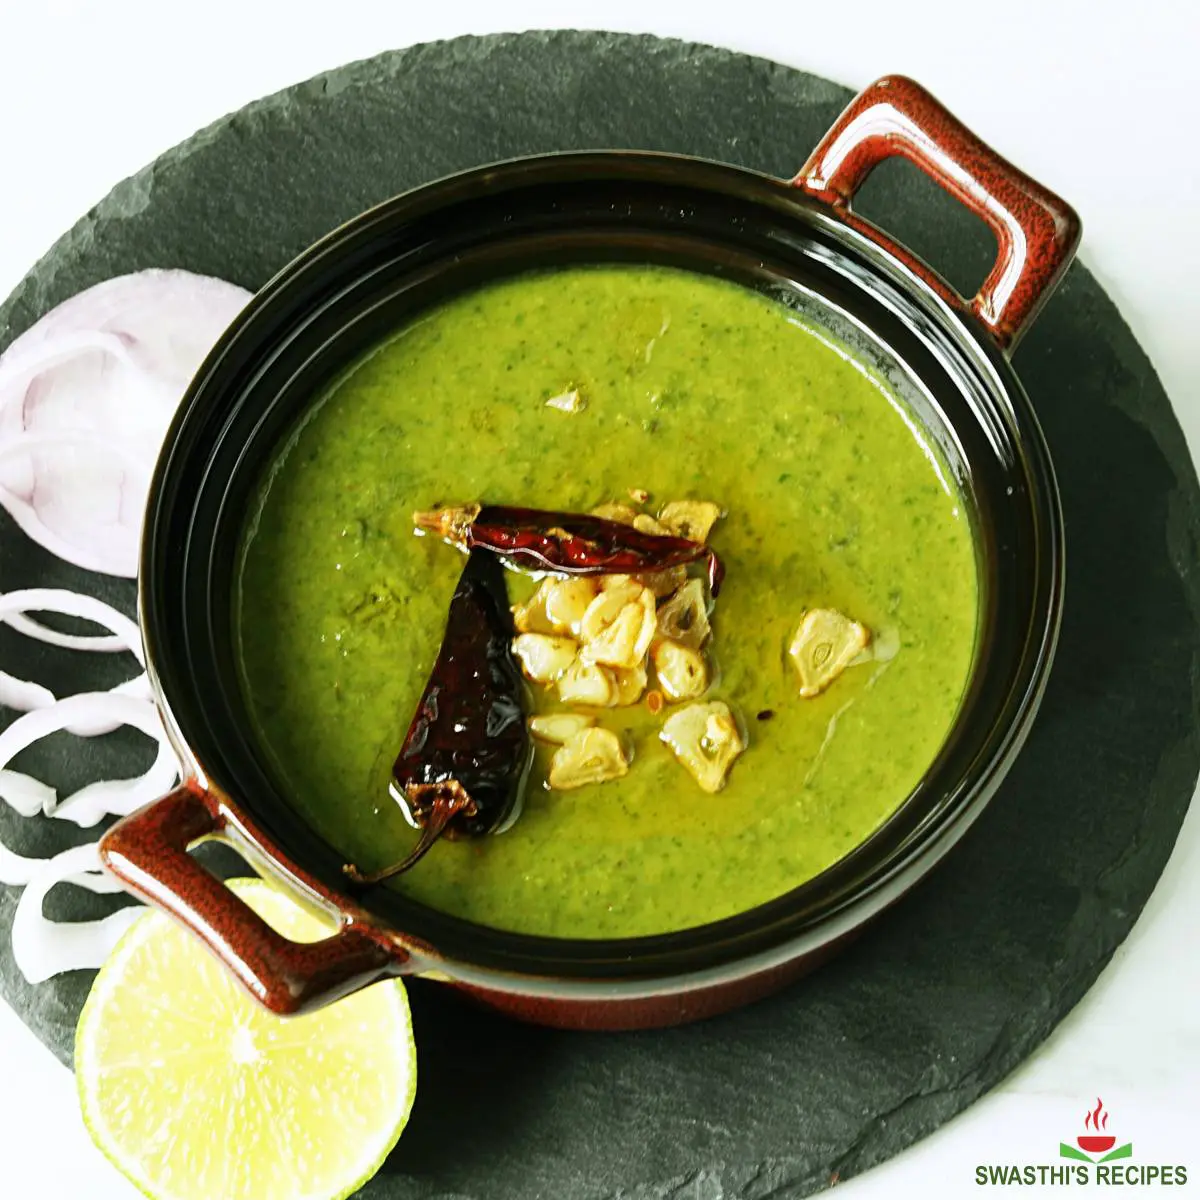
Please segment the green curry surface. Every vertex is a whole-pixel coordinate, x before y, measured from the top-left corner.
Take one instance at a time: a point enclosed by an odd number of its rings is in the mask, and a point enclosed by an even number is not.
[[[780,895],[835,863],[897,809],[935,756],[953,720],[971,667],[976,625],[976,570],[969,520],[946,467],[893,393],[789,308],[729,283],[666,269],[596,266],[521,277],[454,299],[398,333],[337,382],[292,435],[260,491],[244,535],[236,612],[244,685],[258,730],[302,813],[323,836],[363,869],[378,868],[404,855],[415,836],[386,790],[391,767],[439,649],[448,603],[465,560],[454,548],[412,532],[413,510],[474,500],[581,512],[645,488],[655,505],[673,499],[712,499],[728,511],[710,537],[728,570],[713,616],[714,697],[727,700],[747,729],[748,748],[717,795],[702,792],[656,737],[663,718],[639,707],[602,712],[601,723],[631,734],[635,757],[627,777],[559,794],[543,787],[549,754],[538,750],[520,819],[505,834],[439,845],[416,868],[389,884],[441,910],[504,929],[555,936],[605,937],[653,934],[719,919]],[[866,624],[895,657],[854,666],[817,698],[802,699],[785,649],[805,607],[831,606]],[[567,414],[544,403],[569,388],[579,388],[587,409]],[[511,600],[524,599],[533,583],[509,573]]]

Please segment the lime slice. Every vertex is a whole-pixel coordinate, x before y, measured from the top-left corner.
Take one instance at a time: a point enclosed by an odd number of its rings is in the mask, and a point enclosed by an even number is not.
[[[160,913],[150,912],[132,925],[95,981],[76,1032],[76,1070],[84,1121],[99,1148],[141,1191],[157,1200],[343,1200],[376,1173],[406,1125],[415,1094],[416,1058],[407,998],[400,981],[380,983],[312,1014],[285,1019],[263,1010],[247,997],[199,942]],[[331,933],[329,927],[263,881],[234,882],[236,892],[280,933],[296,941],[315,941]]]

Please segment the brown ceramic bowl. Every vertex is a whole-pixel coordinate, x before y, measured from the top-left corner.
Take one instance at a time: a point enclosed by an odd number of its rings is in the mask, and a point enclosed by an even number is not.
[[[1036,418],[1008,362],[1008,352],[1065,270],[1077,245],[1080,225],[1070,208],[988,149],[911,80],[890,77],[874,84],[852,103],[795,179],[787,182],[719,164],[668,155],[618,152],[542,156],[486,167],[417,189],[364,214],[313,246],[258,294],[202,366],[168,435],[151,489],[139,582],[147,655],[162,710],[189,777],[180,789],[112,827],[101,844],[103,860],[131,891],[174,915],[202,938],[260,1002],[281,1013],[308,1010],[390,975],[433,975],[506,1012],[546,1024],[603,1029],[669,1024],[717,1012],[758,997],[811,968],[930,871],[988,803],[1022,743],[1041,697],[1057,639],[1063,587],[1062,521],[1052,467]],[[233,656],[231,591],[236,548],[249,496],[281,437],[329,379],[415,313],[461,290],[536,266],[596,261],[654,262],[724,276],[756,290],[793,295],[852,335],[863,356],[906,379],[914,410],[957,473],[973,519],[982,596],[976,661],[956,723],[921,783],[885,824],[832,868],[779,899],[718,923],[659,936],[616,941],[547,939],[487,929],[428,909],[383,886],[350,894],[339,854],[295,813],[252,735]],[[856,188],[879,161],[897,153],[910,159],[985,219],[998,237],[998,260],[977,295],[969,301],[850,209]],[[298,946],[277,935],[187,852],[195,842],[216,837],[232,843],[257,869],[336,917],[341,928],[324,942]]]

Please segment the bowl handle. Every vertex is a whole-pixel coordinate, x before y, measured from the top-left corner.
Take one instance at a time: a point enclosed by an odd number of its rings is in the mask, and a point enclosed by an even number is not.
[[[231,890],[187,852],[195,842],[222,834],[227,817],[219,798],[191,781],[115,824],[100,841],[101,861],[130,891],[176,918],[207,945],[257,1001],[277,1013],[288,1015],[314,1010],[387,976],[399,974],[407,957],[402,949],[348,919],[328,939],[310,943],[292,942],[275,931]]]
[[[1081,221],[1070,206],[988,147],[919,84],[903,76],[887,76],[866,87],[840,116],[791,183],[813,197],[840,210],[851,225],[880,244],[953,305],[968,308],[984,324],[1001,350],[1011,351],[1073,259],[1081,234]],[[997,260],[976,296],[968,302],[918,258],[849,210],[852,199],[873,168],[886,158],[899,155],[909,160],[986,222],[999,242]]]

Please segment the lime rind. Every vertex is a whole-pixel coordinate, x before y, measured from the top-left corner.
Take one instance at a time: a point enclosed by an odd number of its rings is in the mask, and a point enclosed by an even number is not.
[[[129,929],[98,976],[79,1021],[76,1045],[76,1073],[84,1122],[101,1153],[147,1197],[160,1200],[346,1200],[377,1172],[403,1132],[415,1097],[417,1068],[407,996],[400,980],[381,983],[313,1014],[285,1019],[266,1012],[250,1000],[196,940],[160,913],[148,912]],[[261,880],[240,880],[231,886],[281,934],[301,942],[328,936],[330,927]]]

